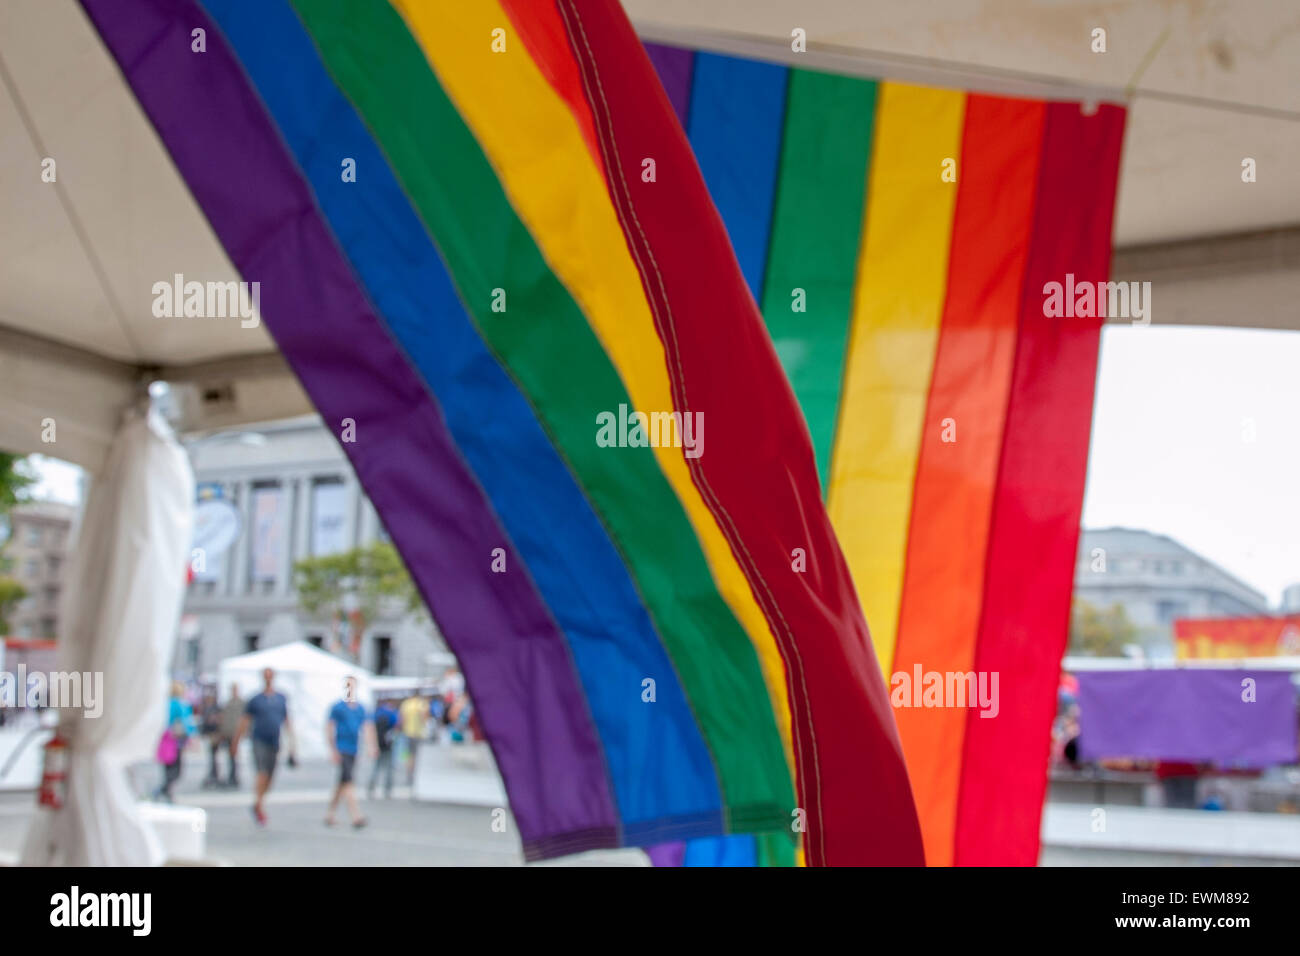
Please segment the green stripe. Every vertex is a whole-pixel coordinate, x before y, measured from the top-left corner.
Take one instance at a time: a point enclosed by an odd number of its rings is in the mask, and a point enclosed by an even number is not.
[[[796,865],[796,843],[788,826],[785,833],[775,832],[755,834],[758,865],[766,867],[792,867]]]
[[[567,460],[628,565],[675,666],[716,763],[731,828],[737,832],[786,828],[795,799],[772,709],[753,645],[719,594],[689,520],[649,448],[602,448],[596,445],[597,413],[633,405],[618,375],[574,300],[547,266],[533,239],[514,211],[477,142],[442,89],[399,15],[383,0],[293,0],[335,81],[360,113],[440,248],[461,296],[488,345],[522,389],[561,455]],[[506,289],[507,312],[491,312],[494,288]],[[627,688],[628,706],[646,706],[639,686]]]
[[[864,211],[876,94],[875,82],[803,70],[791,70],[776,200],[762,305],[763,316],[811,432],[823,494],[827,487],[853,302],[854,283]],[[794,311],[794,289],[804,289],[804,312]]]

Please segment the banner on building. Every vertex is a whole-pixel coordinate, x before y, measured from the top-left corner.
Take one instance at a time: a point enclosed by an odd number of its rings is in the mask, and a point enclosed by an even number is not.
[[[338,481],[317,481],[312,488],[312,522],[311,555],[316,556],[330,555],[346,550],[346,513],[348,498],[346,485]]]
[[[282,505],[283,496],[280,487],[263,487],[253,489],[253,500],[252,581],[274,581],[280,575],[281,561],[285,544],[286,523],[284,509]]]
[[[1176,653],[1177,659],[1228,659],[1300,655],[1300,614],[1276,617],[1268,616],[1228,618],[1182,619],[1174,622]]]

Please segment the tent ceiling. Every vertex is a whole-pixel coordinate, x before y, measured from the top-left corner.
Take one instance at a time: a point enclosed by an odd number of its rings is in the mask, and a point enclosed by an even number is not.
[[[0,203],[4,226],[0,239],[0,447],[51,454],[95,469],[122,408],[137,393],[139,383],[162,372],[186,384],[180,400],[195,428],[295,414],[311,409],[262,327],[243,328],[237,319],[156,318],[152,312],[154,282],[169,281],[177,273],[198,281],[227,281],[239,278],[79,5],[71,0],[8,0],[0,6]],[[52,417],[57,424],[55,443],[42,442],[43,423]],[[42,182],[42,162],[54,159],[57,181]],[[227,361],[258,356],[272,360],[247,366]]]
[[[1300,6],[1288,0],[1157,0],[977,2],[973,0],[800,0],[623,0],[646,38],[778,59],[791,59],[788,37],[796,25],[808,31],[810,51],[795,61],[804,65],[965,88],[1071,98],[1118,99],[1146,60],[1130,116],[1116,227],[1118,271],[1126,278],[1161,278],[1177,306],[1154,320],[1300,328],[1300,169]],[[183,429],[200,429],[301,414],[311,408],[262,327],[244,329],[237,319],[155,318],[152,286],[179,273],[199,281],[239,279],[76,0],[6,0],[0,7],[0,399],[0,448],[47,453],[96,468],[120,406],[150,377],[178,382]],[[1089,52],[1089,34],[1096,25],[1109,30],[1107,54]],[[1257,159],[1259,182],[1242,184],[1239,166],[1244,155]],[[50,416],[60,423],[56,446],[41,443],[41,423]],[[1231,272],[1207,281],[1205,262],[1235,262]],[[57,183],[41,182],[42,159],[57,162]]]
[[[5,75],[3,157],[6,172],[0,183],[0,203],[17,210],[21,229],[6,229],[0,239],[0,322],[27,329],[115,358],[141,364],[185,364],[215,356],[262,352],[273,348],[264,328],[242,328],[238,321],[202,319],[156,319],[152,314],[153,284],[179,274],[201,281],[239,278],[79,6],[64,0],[22,0],[0,5],[0,49]],[[41,183],[42,158],[56,159],[58,183]]]

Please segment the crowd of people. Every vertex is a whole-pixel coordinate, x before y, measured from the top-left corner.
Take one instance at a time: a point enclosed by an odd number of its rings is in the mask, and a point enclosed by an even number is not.
[[[358,698],[356,677],[345,678],[341,695],[325,716],[326,742],[338,773],[323,823],[335,826],[339,805],[346,807],[351,824],[358,828],[367,825],[356,793],[356,760],[363,751],[372,762],[366,796],[373,799],[380,784],[385,798],[392,796],[396,771],[400,770],[408,787],[413,783],[419,745],[426,740],[454,742],[483,739],[460,673],[450,667],[431,692],[412,691],[403,698],[380,696],[371,710]],[[237,685],[232,684],[225,700],[219,701],[216,687],[201,688],[196,706],[182,683],[173,682],[167,704],[167,711],[156,754],[163,776],[153,798],[171,803],[186,751],[206,743],[207,773],[201,785],[205,788],[238,789],[241,742],[249,740],[255,772],[251,813],[258,826],[267,824],[265,802],[284,748],[288,767],[297,766],[297,750],[288,697],[276,687],[274,671],[268,668],[264,672],[261,691],[244,700]]]

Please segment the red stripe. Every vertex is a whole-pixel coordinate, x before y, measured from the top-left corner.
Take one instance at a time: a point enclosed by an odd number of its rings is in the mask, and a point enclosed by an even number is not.
[[[1047,106],[1034,227],[1020,309],[1019,333],[986,561],[984,607],[975,659],[976,671],[999,674],[999,714],[990,720],[968,710],[965,751],[957,818],[955,862],[960,865],[1033,865],[1037,862],[1041,813],[1060,664],[1065,647],[1087,460],[1101,320],[1044,317],[1044,285],[1073,273],[1077,280],[1105,281],[1109,269],[1112,221],[1125,110],[1105,105],[1093,116],[1084,116],[1078,105],[1062,103]]]
[[[887,695],[848,572],[823,508],[809,435],[679,124],[668,107],[652,68],[622,10],[614,0],[557,0],[581,69],[597,132],[607,153],[608,183],[664,344],[677,409],[704,413],[707,440],[703,456],[688,460],[695,483],[729,542],[782,649],[787,669],[802,809],[806,812],[805,848],[809,864],[921,864],[923,860],[918,824]],[[657,182],[640,179],[643,158],[656,160]],[[792,550],[806,551],[807,572],[792,571]]]
[[[921,438],[893,670],[913,676],[915,664],[924,672],[963,673],[973,669],[983,593],[984,565],[1031,229],[1045,106],[1040,102],[971,95],[967,100],[946,300]],[[900,707],[895,712],[920,817],[928,865],[951,866],[966,714],[958,708]]]

